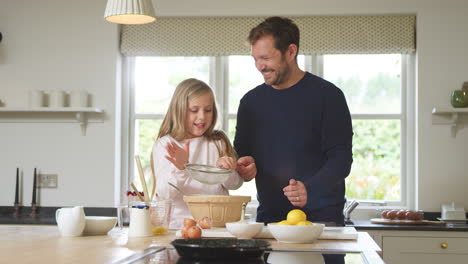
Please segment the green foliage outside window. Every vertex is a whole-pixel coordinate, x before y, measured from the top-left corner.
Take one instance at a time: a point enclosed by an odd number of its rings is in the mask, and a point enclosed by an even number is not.
[[[400,120],[353,120],[353,129],[354,133],[353,140],[353,163],[351,172],[346,181],[346,195],[348,198],[364,200],[398,200],[401,198],[400,181]]]
[[[368,200],[401,200],[401,194],[400,184],[401,178],[401,120],[397,119],[353,119],[353,163],[350,175],[346,179],[346,196],[351,199]],[[401,81],[400,74],[378,72],[367,76],[351,75],[347,76],[338,74],[334,79],[330,76],[330,81],[344,91],[351,113],[364,113],[373,114],[388,113],[399,114],[401,106]],[[174,88],[181,80],[190,77],[199,78],[207,82],[207,62],[196,64],[197,60],[193,58],[184,59],[180,58],[162,58],[163,65],[172,65],[167,67],[173,69],[175,65],[192,65],[191,70],[196,73],[194,77],[183,74],[184,70],[167,73],[164,87],[151,87],[151,89],[164,89],[164,96],[161,95],[155,98],[148,98],[142,97],[138,105],[138,113],[165,113]],[[150,154],[162,120],[137,120],[135,126],[136,154],[140,155],[143,167],[148,171],[150,164]],[[235,113],[240,99],[244,93],[256,86],[246,81],[250,80],[256,84],[261,83],[253,78],[240,78],[243,74],[235,74],[230,72],[229,107],[229,113]],[[236,120],[231,118],[228,123],[227,133],[231,142],[234,140]],[[255,189],[254,184],[250,184],[248,190],[254,197]],[[398,66],[400,62],[398,57],[394,65]],[[152,78],[162,78],[156,74]],[[255,72],[249,68],[249,72]]]

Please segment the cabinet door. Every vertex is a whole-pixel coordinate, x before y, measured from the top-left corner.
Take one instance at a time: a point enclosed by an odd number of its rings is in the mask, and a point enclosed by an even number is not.
[[[421,263],[428,264],[435,263],[439,264],[462,263],[468,263],[468,238],[454,238],[432,237],[399,237],[383,236],[383,243],[384,248],[383,253],[383,258],[385,262],[390,264],[395,263]]]

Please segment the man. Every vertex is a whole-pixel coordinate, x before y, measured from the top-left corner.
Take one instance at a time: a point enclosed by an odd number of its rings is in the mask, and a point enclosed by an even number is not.
[[[240,158],[238,162],[238,171],[244,179],[256,179],[259,205],[257,212],[257,222],[277,222],[285,219],[288,212],[293,209],[300,208],[307,214],[307,218],[313,222],[332,222],[338,225],[344,225],[343,209],[345,201],[345,179],[350,171],[352,160],[352,126],[350,114],[342,91],[331,83],[310,73],[302,71],[297,64],[297,58],[299,46],[299,29],[290,19],[279,17],[270,17],[250,31],[248,38],[256,67],[263,76],[265,82],[247,93],[241,100],[238,112],[234,146]]]

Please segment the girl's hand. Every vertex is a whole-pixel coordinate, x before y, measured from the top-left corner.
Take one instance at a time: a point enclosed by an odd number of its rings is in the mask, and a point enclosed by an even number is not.
[[[255,178],[257,171],[254,158],[250,156],[246,156],[239,158],[237,162],[237,170],[241,178],[242,178],[246,181],[249,181]]]
[[[235,170],[237,165],[236,162],[236,160],[231,157],[227,156],[222,156],[224,157],[220,157],[216,163],[216,166],[221,168]]]
[[[166,145],[166,149],[168,154],[164,157],[180,170],[184,170],[185,168],[185,164],[187,164],[189,160],[189,150],[190,140],[186,140],[188,141],[184,144],[184,148],[182,148],[176,143],[171,141]]]

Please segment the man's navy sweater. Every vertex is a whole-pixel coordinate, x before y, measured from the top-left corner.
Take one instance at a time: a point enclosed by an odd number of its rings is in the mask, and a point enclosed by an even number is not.
[[[296,207],[291,204],[284,194],[282,189],[288,185],[290,179],[300,180],[306,185],[308,201],[303,209],[311,220],[331,220],[337,222],[343,222],[334,215],[327,215],[327,208],[338,208],[342,218],[342,210],[345,199],[345,179],[350,171],[352,160],[352,125],[349,110],[344,96],[341,90],[331,83],[310,73],[306,73],[304,77],[296,84],[286,89],[278,90],[264,84],[258,86],[246,94],[241,100],[238,111],[236,131],[234,145],[239,157],[246,156],[254,157],[257,169],[256,181],[258,200],[260,204],[257,213],[257,221],[266,222],[276,222],[285,219],[288,212]]]

